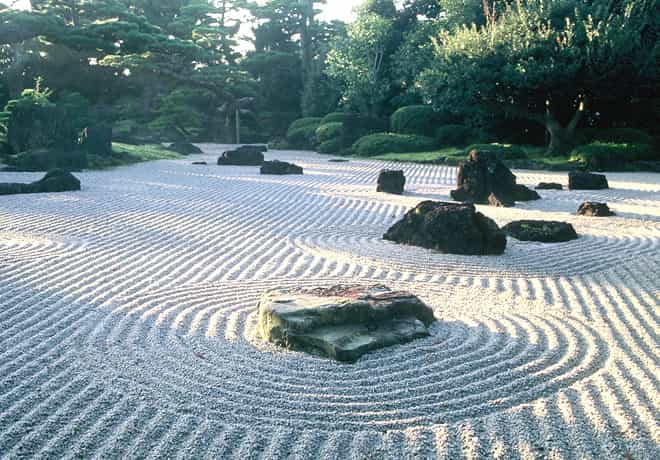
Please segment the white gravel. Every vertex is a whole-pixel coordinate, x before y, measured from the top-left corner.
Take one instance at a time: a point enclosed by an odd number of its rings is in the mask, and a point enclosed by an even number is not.
[[[305,168],[305,176],[258,176],[258,168],[214,166],[223,146],[202,144],[205,154],[178,161],[163,161],[82,174],[83,192],[0,197],[0,458],[46,457],[107,458],[451,458],[651,459],[660,457],[660,358],[659,354],[660,174],[609,174],[610,191],[542,191],[543,200],[508,209],[480,207],[500,224],[522,217],[571,221],[582,238],[554,245],[510,241],[504,256],[459,257],[391,244],[379,238],[389,225],[422,199],[447,200],[456,177],[456,168],[361,161],[330,163],[327,157],[305,152],[268,152],[267,158],[294,161]],[[368,354],[355,365],[345,365],[261,344],[255,337],[255,304],[262,290],[279,285],[322,285],[361,280],[412,290],[434,307],[438,321],[429,338]],[[384,167],[404,168],[408,182],[404,197],[374,193],[377,172]],[[585,200],[605,200],[618,215],[612,218],[576,217],[575,210]],[[542,181],[567,182],[566,174],[518,171],[519,181],[530,186]],[[40,174],[0,172],[0,182],[35,180]],[[191,166],[193,160],[209,160],[209,166]]]

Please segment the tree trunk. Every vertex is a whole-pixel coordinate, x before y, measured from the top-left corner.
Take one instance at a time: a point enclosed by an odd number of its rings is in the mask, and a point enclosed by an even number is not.
[[[550,138],[548,148],[546,152],[546,156],[566,156],[571,152],[576,145],[576,131],[585,109],[585,102],[581,101],[579,106],[568,125],[564,127],[555,117],[548,108],[545,119],[545,126]]]

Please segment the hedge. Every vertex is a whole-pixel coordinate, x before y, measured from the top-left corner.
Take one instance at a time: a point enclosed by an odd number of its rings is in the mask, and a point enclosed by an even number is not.
[[[343,129],[342,146],[351,146],[359,139],[367,135],[387,131],[388,121],[389,120],[367,115],[353,114],[347,114],[347,116],[343,123]]]
[[[437,141],[433,138],[424,136],[410,135],[406,135],[391,133],[376,133],[361,138],[353,144],[353,152],[360,156],[373,156],[388,153],[398,153],[417,152],[433,150],[437,147]]]
[[[466,155],[473,150],[487,151],[496,153],[500,159],[509,160],[526,159],[527,155],[521,148],[515,145],[507,144],[491,143],[493,144],[475,144],[468,146],[465,150]]]
[[[300,118],[293,121],[289,127],[287,131],[287,136],[289,132],[297,130],[301,128],[306,127],[313,125],[317,127],[321,124],[322,119],[319,117],[307,117],[305,118]]]
[[[632,162],[639,161],[660,161],[660,153],[658,149],[649,144],[592,142],[592,143],[576,147],[571,154],[571,160],[583,162],[589,169],[600,170],[625,170]]]
[[[322,118],[321,122],[322,126],[324,124],[339,122],[342,123],[351,118],[354,114],[343,112],[334,112],[329,114],[328,114]]]
[[[611,128],[607,129],[599,128],[588,128],[580,131],[579,135],[582,139],[584,144],[588,144],[596,142],[604,143],[625,144],[644,144],[653,145],[655,141],[654,137],[644,131],[632,128]]]
[[[475,135],[473,129],[465,125],[453,124],[449,124],[437,128],[435,131],[435,136],[440,146],[463,146],[474,140],[473,139]]]
[[[317,148],[317,152],[325,154],[330,154],[339,153],[342,149],[341,143],[340,139],[334,138],[336,139],[331,139],[321,143]]]
[[[340,140],[343,135],[343,122],[329,122],[331,123],[321,124],[315,132],[317,142],[321,143],[329,140],[336,139]]]
[[[433,136],[437,122],[437,118],[436,114],[431,106],[423,105],[413,105],[399,108],[392,115],[390,119],[391,130],[395,133],[402,134],[409,134],[429,136]]]
[[[313,149],[316,142],[316,138],[315,133],[320,124],[321,118],[315,117],[308,117],[295,120],[288,129],[286,138],[291,148],[304,149]]]

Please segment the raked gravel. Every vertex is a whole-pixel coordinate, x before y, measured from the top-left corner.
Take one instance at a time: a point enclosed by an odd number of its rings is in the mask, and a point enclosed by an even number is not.
[[[522,218],[570,221],[582,237],[572,242],[548,245],[511,240],[503,256],[467,257],[440,254],[383,241],[380,236],[397,219],[422,199],[447,200],[457,177],[455,167],[371,162],[328,163],[329,157],[306,152],[270,151],[266,158],[292,161],[304,167],[305,176],[259,176],[258,168],[214,166],[223,145],[202,145],[204,155],[81,174],[82,192],[0,197],[0,458],[119,458],[354,459],[454,458],[660,459],[660,376],[658,295],[660,291],[660,174],[609,173],[610,191],[540,191],[543,199],[508,209],[479,207],[501,225]],[[438,320],[428,338],[368,354],[352,366],[265,345],[255,337],[255,304],[262,290],[281,285],[329,286],[341,282],[376,282],[413,291],[434,308]],[[374,193],[378,171],[389,166],[405,170],[408,191],[402,196]],[[617,217],[593,218],[575,216],[579,203],[586,201],[607,201]],[[520,183],[567,182],[567,174],[517,171]],[[33,181],[41,174],[0,172],[0,181]],[[192,160],[207,160],[208,166],[191,165]]]

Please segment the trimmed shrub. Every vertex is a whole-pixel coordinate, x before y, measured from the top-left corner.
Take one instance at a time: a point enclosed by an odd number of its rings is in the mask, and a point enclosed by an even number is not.
[[[350,119],[353,114],[348,113],[344,112],[333,112],[323,117],[321,121],[321,125],[338,122],[342,123]]]
[[[472,150],[476,149],[477,150],[493,152],[497,153],[498,157],[503,160],[508,160],[527,159],[527,154],[519,147],[515,145],[507,144],[491,143],[493,144],[475,144],[468,146],[465,150],[466,155]]]
[[[360,156],[371,156],[389,153],[402,153],[427,151],[432,150],[437,147],[437,143],[434,138],[422,136],[397,134],[393,133],[376,133],[360,138],[352,147],[354,152]]]
[[[298,130],[298,129],[314,125],[317,127],[321,124],[322,119],[319,117],[309,117],[305,118],[301,118],[293,121],[289,127],[287,132]]]
[[[350,114],[349,113],[343,124],[344,125],[342,141],[342,146],[351,146],[359,139],[367,135],[387,131],[388,120],[366,115]]]
[[[435,127],[437,124],[437,117],[435,112],[431,106],[423,105],[413,105],[399,108],[392,115],[390,119],[391,130],[395,133],[402,134],[409,134],[431,136],[434,134]]]
[[[86,168],[88,163],[87,158],[87,153],[83,150],[36,150],[21,153],[14,157],[11,163],[19,170],[24,171],[45,171],[56,168],[72,170],[78,170]]]
[[[652,145],[656,142],[653,136],[641,130],[630,128],[611,128],[607,129],[599,128],[588,128],[580,131],[579,135],[585,144],[589,144],[595,142],[621,144],[645,144]]]
[[[435,131],[435,136],[440,146],[463,146],[472,141],[475,136],[474,132],[471,128],[464,125],[454,124],[450,124],[439,127]]]
[[[336,139],[340,140],[343,134],[343,122],[333,122],[320,125],[315,132],[317,142],[322,143],[329,140]]]
[[[288,129],[286,138],[291,148],[302,149],[313,149],[316,143],[316,138],[315,133],[320,124],[321,118],[315,117],[310,117],[295,120]]]
[[[342,148],[340,139],[334,138],[321,143],[317,148],[317,153],[328,154],[332,154],[340,152]]]
[[[590,144],[580,146],[574,149],[571,155],[571,160],[583,162],[589,169],[600,170],[625,170],[632,162],[639,161],[656,161],[660,160],[660,152],[650,144],[617,143],[595,142]]]

